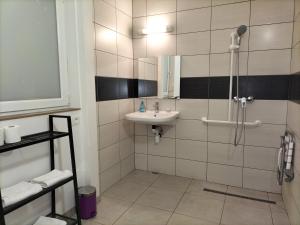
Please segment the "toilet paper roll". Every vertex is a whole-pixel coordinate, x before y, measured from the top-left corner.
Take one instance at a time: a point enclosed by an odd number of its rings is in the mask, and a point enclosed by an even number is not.
[[[5,139],[4,135],[4,131],[5,129],[4,128],[0,128],[0,146],[4,145],[4,139]]]
[[[20,126],[16,125],[11,126],[5,127],[5,143],[15,143],[21,141],[20,130]]]

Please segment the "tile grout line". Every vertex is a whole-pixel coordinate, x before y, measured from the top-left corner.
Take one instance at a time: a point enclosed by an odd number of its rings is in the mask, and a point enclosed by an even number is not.
[[[115,225],[123,216],[124,215],[131,209],[132,209],[133,206],[144,193],[150,188],[153,184],[154,183],[158,180],[161,175],[160,173],[157,178],[141,193],[130,205],[127,210],[126,210],[117,218],[115,222],[112,223],[112,225]],[[130,175],[129,173],[128,175]]]
[[[170,221],[172,217],[175,213],[176,210],[184,197],[187,192],[187,191],[191,185],[194,179],[192,179],[188,178],[190,179],[189,183],[185,189],[181,197],[177,203],[173,211],[172,211],[170,216],[166,224],[167,225]]]

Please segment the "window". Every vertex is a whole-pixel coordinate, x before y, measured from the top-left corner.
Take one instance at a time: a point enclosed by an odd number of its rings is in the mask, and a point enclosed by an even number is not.
[[[56,107],[68,105],[68,94],[67,63],[65,47],[63,0],[44,0],[40,1],[32,0],[1,0],[0,3],[0,113],[51,107]]]

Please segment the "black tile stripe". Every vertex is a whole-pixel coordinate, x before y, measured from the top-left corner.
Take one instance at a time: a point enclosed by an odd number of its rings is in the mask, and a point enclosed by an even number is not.
[[[300,98],[300,74],[296,74],[292,75],[273,75],[239,76],[239,96],[254,96],[255,99],[266,100],[290,100],[299,102]],[[101,101],[141,97],[157,96],[157,81],[119,78],[105,77],[96,76],[95,80],[96,84],[96,100]],[[184,99],[228,99],[229,87],[229,76],[215,77],[208,77],[195,77],[181,78],[180,97]],[[233,78],[233,96],[236,96],[236,77]]]
[[[289,96],[289,88],[291,76],[289,75],[270,75],[264,76],[261,75],[257,76],[239,76],[239,96],[253,96],[257,99],[274,100],[287,100]],[[181,78],[181,88],[180,86],[181,94],[180,98],[199,98],[222,99],[228,99],[229,95],[229,76],[224,76],[220,77],[201,77]],[[233,82],[233,98],[236,94],[236,77],[234,77]],[[300,96],[299,88],[295,87],[298,91],[298,96]],[[300,87],[300,78],[297,83]],[[296,95],[294,90],[294,95]]]
[[[96,101],[103,101],[120,99],[133,98],[142,97],[157,96],[157,81],[145,80],[132,79],[120,78],[107,77],[95,76],[96,94]]]

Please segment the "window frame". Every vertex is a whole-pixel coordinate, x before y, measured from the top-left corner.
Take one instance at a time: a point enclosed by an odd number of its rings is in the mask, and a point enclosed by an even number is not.
[[[33,110],[49,108],[68,106],[69,104],[69,98],[68,75],[68,66],[67,49],[65,29],[65,17],[64,0],[55,0],[56,6],[57,35],[58,45],[59,68],[60,84],[60,98],[37,99],[27,100],[5,101],[0,101],[0,113],[10,113],[20,111]]]

